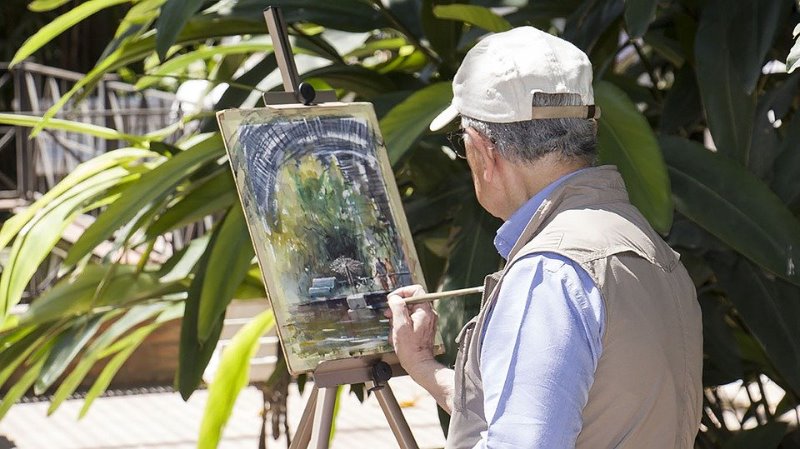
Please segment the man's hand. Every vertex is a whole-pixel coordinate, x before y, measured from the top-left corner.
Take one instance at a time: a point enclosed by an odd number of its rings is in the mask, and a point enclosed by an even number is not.
[[[403,299],[425,293],[424,289],[418,285],[402,287],[389,294],[388,299],[389,308],[386,312],[386,316],[391,319],[392,327],[389,338],[394,347],[399,360],[404,369],[413,377],[424,366],[434,360],[434,338],[436,333],[437,315],[433,310],[430,303],[417,304],[407,306]]]
[[[385,312],[386,317],[391,319],[392,328],[389,335],[390,341],[393,345],[401,365],[414,381],[430,392],[440,406],[449,413],[452,408],[453,396],[454,375],[452,370],[447,368],[434,359],[434,341],[438,316],[433,310],[430,303],[411,305],[406,305],[403,299],[425,293],[424,289],[418,285],[401,288],[391,293],[388,297],[389,309]]]

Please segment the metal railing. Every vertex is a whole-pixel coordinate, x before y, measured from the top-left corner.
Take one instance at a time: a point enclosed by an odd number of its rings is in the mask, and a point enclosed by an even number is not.
[[[0,126],[0,220],[47,192],[81,163],[104,153],[128,145],[125,141],[103,139],[82,133],[59,130],[44,130],[34,138],[29,138],[30,128],[18,126]],[[68,101],[55,117],[63,119],[108,127],[123,133],[141,135],[165,128],[181,120],[183,116],[182,104],[174,94],[150,89],[139,92],[131,85],[109,76],[104,78],[91,91],[81,93],[82,101]],[[0,63],[0,111],[40,117],[85,75],[30,62],[23,62],[10,69],[7,64]],[[208,219],[161,237],[152,257],[167,256],[207,230],[211,223]],[[49,259],[39,267],[26,292],[27,297],[36,296],[51,285],[55,279],[64,251],[56,248]],[[92,221],[92,217],[83,217],[65,235],[62,247],[71,243],[67,234],[79,235]],[[164,140],[171,144],[191,130],[180,127],[177,131]]]
[[[29,139],[29,128],[13,126],[13,136],[10,127],[2,127],[0,133],[0,198],[18,198],[31,201],[35,194],[46,192],[79,164],[98,155],[125,145],[123,141],[101,139],[81,133],[47,129],[33,139]],[[132,85],[121,82],[112,77],[106,77],[90,92],[83,95],[83,101],[68,101],[55,117],[108,127],[127,134],[143,134],[164,128],[182,118],[181,104],[173,94],[155,90],[137,91]],[[78,73],[24,61],[10,70],[7,64],[0,63],[0,111],[37,116],[41,116],[85,75]],[[180,135],[173,135],[167,141],[177,139]]]

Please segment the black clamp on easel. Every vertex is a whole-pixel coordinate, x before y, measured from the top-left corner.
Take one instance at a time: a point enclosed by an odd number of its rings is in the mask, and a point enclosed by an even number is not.
[[[391,364],[376,358],[355,358],[320,363],[313,373],[314,385],[289,449],[307,449],[313,439],[315,449],[328,449],[338,386],[363,382],[368,390],[374,393],[401,449],[419,449],[388,382],[392,376],[406,374],[397,363]],[[335,92],[331,90],[317,91],[310,84],[300,83],[283,17],[279,7],[269,7],[263,11],[284,85],[285,92],[268,92],[264,94],[264,100],[267,105],[299,104],[307,106],[338,101]]]

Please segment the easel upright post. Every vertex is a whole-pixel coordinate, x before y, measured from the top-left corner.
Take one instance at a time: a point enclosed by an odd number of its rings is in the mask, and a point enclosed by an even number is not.
[[[273,49],[282,78],[284,89],[287,92],[295,93],[298,91],[300,82],[288,37],[286,26],[279,8],[273,7],[268,7],[264,12],[264,16],[273,45]]]
[[[316,91],[310,84],[300,82],[286,26],[280,8],[276,7],[268,7],[264,12],[264,16],[273,45],[273,51],[275,55],[285,91],[281,92],[268,92],[264,94],[264,102],[269,105],[298,103],[308,106],[317,103],[338,101],[334,90]]]

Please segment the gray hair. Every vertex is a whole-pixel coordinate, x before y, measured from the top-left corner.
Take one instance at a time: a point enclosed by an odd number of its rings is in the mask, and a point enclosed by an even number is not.
[[[593,166],[597,160],[596,139],[597,124],[595,119],[571,118],[543,119],[506,123],[495,123],[482,121],[462,115],[461,122],[462,128],[472,128],[491,140],[498,152],[507,159],[514,162],[533,162],[547,154],[556,153],[566,160],[579,160]],[[533,106],[573,106],[582,104],[578,94],[556,94],[534,93]]]

